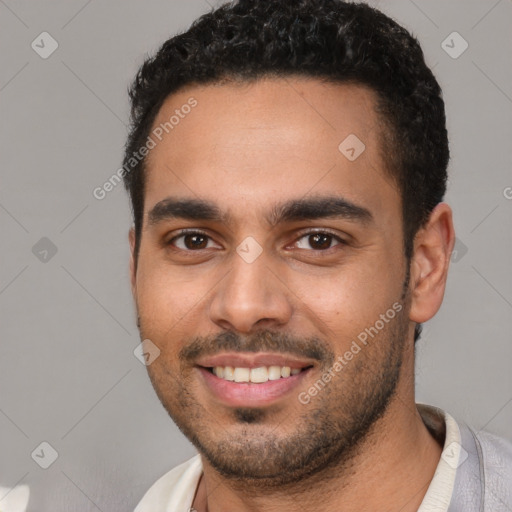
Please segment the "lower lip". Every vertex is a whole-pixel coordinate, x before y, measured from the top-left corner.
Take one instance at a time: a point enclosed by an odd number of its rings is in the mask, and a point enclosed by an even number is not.
[[[198,367],[202,377],[213,394],[224,403],[230,406],[241,407],[252,407],[268,405],[283,397],[299,386],[305,375],[309,372],[311,368],[304,370],[297,374],[275,380],[270,380],[264,383],[252,383],[248,382],[240,383],[223,379],[218,377],[204,367]]]

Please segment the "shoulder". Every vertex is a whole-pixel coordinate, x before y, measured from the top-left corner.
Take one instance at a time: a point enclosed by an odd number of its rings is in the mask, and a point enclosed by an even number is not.
[[[175,510],[181,510],[185,511],[189,508],[196,490],[197,484],[202,472],[202,464],[199,454],[169,471],[161,477],[151,486],[137,506],[134,512],[153,512],[157,510],[164,512]]]
[[[483,449],[487,454],[489,461],[497,465],[506,461],[510,462],[512,459],[512,442],[506,439],[485,431],[481,431],[473,434],[479,442]]]
[[[508,440],[485,431],[474,433],[473,434],[481,451],[481,460],[483,471],[487,481],[502,478],[512,487],[512,442]]]

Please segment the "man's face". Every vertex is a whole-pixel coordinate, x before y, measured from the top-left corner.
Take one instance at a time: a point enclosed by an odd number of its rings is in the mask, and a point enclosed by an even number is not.
[[[142,339],[150,339],[162,352],[147,368],[154,387],[168,413],[211,464],[224,475],[280,483],[300,478],[347,456],[386,409],[400,382],[404,343],[411,340],[413,325],[408,321],[409,296],[403,293],[406,265],[403,254],[400,193],[384,171],[379,121],[374,111],[375,96],[365,88],[353,85],[325,85],[313,79],[265,80],[255,84],[194,87],[168,97],[153,126],[169,121],[177,109],[183,114],[148,156],[143,229],[137,268],[132,281],[138,312]],[[192,96],[198,103],[193,109],[181,109]]]

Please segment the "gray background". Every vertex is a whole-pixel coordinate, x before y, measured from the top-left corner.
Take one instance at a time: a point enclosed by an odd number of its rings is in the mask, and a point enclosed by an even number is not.
[[[131,223],[127,197],[120,185],[100,202],[91,193],[118,169],[127,132],[128,108],[126,88],[144,57],[177,31],[186,29],[193,19],[210,9],[206,0],[162,1],[91,0],[53,1],[0,0],[0,38],[2,51],[0,71],[1,165],[0,210],[1,239],[0,292],[1,330],[0,361],[0,487],[31,486],[30,511],[129,511],[158,477],[196,452],[172,423],[153,392],[145,368],[132,353],[139,342],[129,285],[127,233]],[[417,401],[435,404],[473,425],[512,439],[512,387],[511,356],[512,282],[510,278],[512,202],[511,149],[512,132],[511,41],[512,1],[400,1],[373,2],[408,28],[418,37],[444,90],[452,152],[448,200],[454,210],[458,244],[457,257],[453,259],[444,305],[433,321],[426,323],[417,359]],[[48,59],[42,59],[30,46],[42,31],[48,31],[60,46]],[[30,454],[45,440],[58,452],[58,459],[46,470],[39,467]],[[458,59],[451,58],[440,45],[455,30],[470,44]],[[38,242],[46,236],[58,250],[53,256],[47,241]]]

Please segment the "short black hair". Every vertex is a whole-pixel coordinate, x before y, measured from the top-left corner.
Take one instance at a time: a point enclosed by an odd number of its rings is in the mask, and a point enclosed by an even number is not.
[[[135,232],[135,260],[138,254],[142,232],[144,203],[145,158],[133,164],[132,155],[145,144],[161,106],[168,96],[188,86],[223,83],[228,81],[251,82],[264,78],[303,77],[315,78],[330,83],[351,83],[366,86],[373,90],[378,98],[376,109],[382,122],[381,151],[387,170],[399,189],[402,201],[404,253],[408,264],[412,255],[414,237],[428,219],[433,209],[445,195],[449,154],[444,105],[441,88],[425,61],[420,44],[409,32],[383,13],[365,4],[331,0],[239,0],[227,3],[198,18],[187,31],[167,40],[154,55],[143,63],[129,89],[131,104],[131,125],[123,159],[124,182],[131,199]],[[422,325],[416,324],[414,340],[419,338]]]

